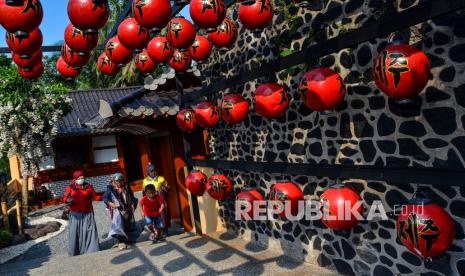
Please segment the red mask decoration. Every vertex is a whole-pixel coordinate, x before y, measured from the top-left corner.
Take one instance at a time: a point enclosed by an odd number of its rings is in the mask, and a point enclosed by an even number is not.
[[[255,111],[262,116],[268,118],[279,118],[285,113],[289,103],[289,96],[287,92],[284,87],[276,83],[265,83],[258,86],[255,93]]]
[[[226,15],[226,10],[225,5],[223,0],[190,0],[190,13],[191,17],[195,23],[203,29],[205,29],[209,32],[213,32],[218,25],[223,21]]]
[[[195,118],[198,124],[203,128],[212,128],[217,124],[220,119],[219,111],[218,107],[211,102],[209,101],[205,101],[198,104],[195,109]]]
[[[236,94],[229,94],[224,96],[221,105],[221,111],[222,117],[227,123],[232,124],[237,124],[243,121],[247,118],[249,110],[249,105],[246,99],[240,95]]]
[[[257,201],[264,201],[264,197],[255,189],[250,189],[252,190],[248,190],[242,191],[236,195],[236,201],[240,201],[244,202],[244,204],[236,203],[241,205],[238,206],[244,206],[243,208],[247,208],[245,206],[247,205],[251,206],[250,210],[247,213],[249,217],[253,220],[254,214],[254,202]],[[249,220],[247,218],[241,215],[241,219],[245,220]]]
[[[169,0],[135,0],[133,3],[133,8],[134,18],[144,27],[149,30],[158,31],[164,28],[168,23],[170,19],[171,15],[171,6]]]
[[[42,76],[44,72],[44,66],[42,62],[38,62],[34,67],[30,68],[27,69],[18,67],[18,72],[23,78],[31,80],[36,80]]]
[[[190,133],[194,130],[196,126],[196,122],[195,118],[194,111],[190,109],[183,109],[178,113],[176,118],[176,122],[178,126],[182,131]]]
[[[272,185],[270,191],[268,195],[268,201],[281,201],[284,205],[287,200],[290,205],[290,210],[292,215],[296,216],[299,212],[298,207],[298,202],[304,199],[303,194],[300,188],[295,184],[291,182],[288,181],[284,182],[280,182]],[[285,209],[278,214],[281,218],[286,218]]]
[[[250,30],[258,30],[266,28],[272,21],[273,17],[273,8],[271,0],[256,0],[252,5],[240,4],[239,7],[239,19],[244,26],[246,28]]]
[[[56,66],[58,71],[62,76],[63,77],[69,79],[73,79],[80,75],[80,71],[78,70],[74,67],[66,62],[63,57],[60,57],[57,61],[57,62]]]
[[[122,45],[129,49],[142,49],[146,46],[150,39],[150,35],[148,30],[146,29],[133,18],[127,18],[119,25],[117,34],[120,41]]]
[[[126,64],[130,62],[133,56],[132,51],[121,44],[117,36],[115,36],[108,41],[106,45],[105,50],[107,57],[114,63],[118,65],[122,64]]]
[[[169,23],[167,28],[166,37],[169,43],[175,48],[183,50],[188,48],[193,42],[196,36],[196,31],[192,23],[185,19],[181,17],[177,17],[172,19],[171,19]]]
[[[103,52],[99,57],[97,63],[99,69],[101,73],[107,75],[111,76],[115,76],[118,72],[118,66],[115,64],[107,57],[105,52]]]
[[[106,25],[109,17],[109,8],[107,0],[69,0],[68,5],[68,15],[71,22],[75,27],[88,33],[95,33]]]
[[[342,185],[336,185],[329,188],[320,196],[320,200],[323,207],[323,214],[325,214],[329,217],[322,217],[322,221],[328,228],[336,230],[346,230],[352,228],[356,226],[358,222],[357,218],[351,214],[350,218],[345,219],[346,203],[348,209],[354,207],[360,199],[360,196],[351,189]],[[362,207],[360,204],[360,207],[356,209],[359,214],[362,214]],[[328,219],[333,215],[336,219]]]
[[[39,63],[41,63],[43,55],[41,50],[37,50],[36,52],[29,56],[25,57],[20,55],[13,52],[11,52],[11,55],[13,60],[18,67],[25,68],[32,68]]]
[[[233,190],[233,186],[231,182],[225,175],[221,174],[213,174],[208,180],[206,185],[206,189],[209,194],[213,199],[218,200],[225,200]]]
[[[206,37],[201,35],[197,35],[196,38],[192,44],[189,48],[189,53],[193,60],[200,62],[205,61],[208,59],[211,53],[212,49],[212,45],[210,42]]]
[[[64,61],[68,64],[75,67],[82,67],[87,64],[90,58],[90,54],[88,53],[82,53],[80,54],[71,49],[68,45],[64,44],[62,47],[62,56]]]
[[[436,257],[444,254],[454,241],[455,235],[455,226],[453,221],[449,214],[441,207],[438,204],[432,203],[430,199],[424,198],[416,198],[409,201],[408,205],[404,205],[397,220],[397,229],[398,237],[404,246],[415,254],[423,258],[427,258]]]
[[[187,52],[182,52],[178,50],[175,50],[173,57],[171,58],[169,62],[171,67],[175,70],[179,72],[183,72],[187,71],[190,67],[192,62],[192,60],[190,56]]]
[[[83,31],[75,27],[70,23],[65,30],[64,37],[65,43],[72,49],[76,52],[82,53],[86,53],[91,51],[97,46],[98,42],[98,33],[91,34],[87,34]]]
[[[152,73],[156,69],[158,64],[150,58],[146,50],[145,50],[135,56],[135,62],[136,66],[141,73],[148,74]]]
[[[5,0],[0,0],[0,13],[1,21],[3,26],[8,32],[12,33],[16,33],[16,35],[24,37],[28,36],[28,33],[38,28],[42,21],[43,17],[43,9],[41,4],[39,0],[33,0],[21,1],[19,5],[7,5]]]
[[[346,89],[342,77],[337,73],[327,68],[322,67],[320,68],[313,69],[305,73],[300,84],[299,89],[303,103],[309,108],[315,111],[323,111],[333,109],[339,105],[344,99]]]
[[[204,194],[206,186],[207,178],[207,177],[203,172],[196,170],[192,170],[189,174],[186,179],[185,183],[186,187],[191,193],[192,194],[196,196],[201,196]]]
[[[396,100],[409,99],[415,97],[423,90],[427,83],[430,72],[430,64],[426,55],[416,48],[406,44],[392,44],[383,50],[374,61],[373,69],[375,82],[379,89],[390,97]]]
[[[29,33],[28,37],[17,36],[12,33],[6,33],[6,41],[8,46],[11,50],[17,54],[24,55],[30,55],[36,52],[40,49],[43,42],[43,38],[42,33],[39,29],[35,29]]]
[[[165,37],[157,36],[159,37],[154,37],[149,43],[147,48],[149,56],[155,61],[161,63],[165,62],[169,62],[174,53],[174,50],[172,46]]]
[[[228,48],[228,49],[232,47],[236,40],[238,35],[236,23],[232,20],[228,18],[225,18],[221,24],[217,27],[216,31],[210,33],[209,36],[210,41],[217,47],[222,48]]]

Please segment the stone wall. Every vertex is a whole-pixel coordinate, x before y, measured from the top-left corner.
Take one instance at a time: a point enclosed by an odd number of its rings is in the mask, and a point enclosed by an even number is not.
[[[273,121],[262,118],[251,109],[248,119],[237,126],[228,126],[223,122],[210,132],[210,149],[212,159],[259,161],[276,161],[327,164],[347,164],[413,167],[465,168],[465,83],[463,76],[465,65],[465,15],[463,11],[414,26],[394,35],[409,40],[428,55],[433,69],[428,84],[415,105],[403,108],[391,102],[377,88],[372,79],[372,60],[387,44],[389,37],[373,40],[338,52],[277,73],[278,81],[287,86],[292,99],[287,113],[280,119]],[[387,211],[392,211],[393,205],[405,203],[419,186],[451,214],[456,226],[456,238],[453,245],[445,255],[431,261],[424,261],[412,254],[396,240],[395,216],[386,221],[362,222],[349,232],[335,232],[326,228],[318,221],[239,222],[234,220],[234,196],[222,203],[220,214],[227,228],[264,245],[277,244],[297,258],[335,269],[344,274],[371,275],[389,275],[430,273],[430,275],[457,275],[465,272],[465,189],[454,186],[425,185],[409,183],[390,183],[357,179],[343,180],[360,194],[366,205],[380,199]],[[374,21],[384,11],[408,9],[419,1],[363,1],[359,0],[339,1],[325,1],[325,8],[321,13],[298,9],[297,14],[297,33],[290,32],[288,23],[282,13],[275,15],[273,26],[256,36],[239,25],[239,38],[234,48],[225,53],[215,50],[210,62],[200,67],[207,85],[220,76],[231,76],[246,68],[252,68],[262,62],[276,58],[283,47],[281,37],[292,37],[286,46],[293,50],[299,50],[319,41],[322,37],[331,37]],[[344,103],[334,111],[322,113],[313,112],[301,104],[297,88],[304,71],[318,65],[328,67],[340,73],[346,83],[347,91]],[[276,180],[290,179],[299,185],[307,199],[315,199],[336,180],[299,175],[273,175],[242,171],[223,171],[235,184],[235,194],[243,187],[255,187],[265,195]],[[219,92],[218,99],[225,93],[240,93],[252,103],[252,94],[257,84],[266,80],[262,79]],[[230,17],[238,18],[233,5],[229,12]]]
[[[68,180],[65,180],[48,183],[43,183],[42,185],[46,187],[51,193],[53,198],[58,198],[63,197],[64,193],[65,193],[66,187],[72,183],[72,179]],[[111,175],[102,175],[100,176],[90,177],[86,177],[86,181],[91,184],[92,184],[96,192],[100,193],[105,191],[107,186],[109,185],[111,177]]]

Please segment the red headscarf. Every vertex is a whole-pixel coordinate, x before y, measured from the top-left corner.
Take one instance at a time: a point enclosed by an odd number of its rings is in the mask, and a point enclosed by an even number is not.
[[[76,184],[76,181],[79,177],[84,176],[84,172],[82,171],[75,171],[73,174],[73,184]]]

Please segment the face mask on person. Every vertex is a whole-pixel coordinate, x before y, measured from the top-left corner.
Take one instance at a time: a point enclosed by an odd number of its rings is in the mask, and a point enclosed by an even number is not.
[[[83,185],[85,181],[85,179],[83,178],[81,179],[76,180],[76,184],[81,185]]]

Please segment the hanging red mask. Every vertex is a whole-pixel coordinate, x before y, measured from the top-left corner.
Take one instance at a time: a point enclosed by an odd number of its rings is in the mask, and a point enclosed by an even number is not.
[[[28,37],[17,36],[12,33],[6,32],[6,41],[8,46],[11,50],[17,54],[24,55],[30,55],[38,51],[41,47],[43,40],[42,32],[38,28],[29,33]]]
[[[172,57],[169,62],[171,67],[175,70],[179,72],[183,72],[187,71],[190,67],[192,62],[192,60],[188,52],[182,52],[176,49]]]
[[[239,4],[239,19],[244,26],[246,28],[250,30],[256,30],[258,31],[265,28],[272,22],[273,16],[273,8],[271,0],[257,0],[250,4]]]
[[[164,28],[168,23],[170,19],[171,15],[171,6],[169,0],[134,0],[133,4],[133,8],[134,18],[143,26],[147,29],[151,31],[157,32]]]
[[[299,201],[304,200],[303,194],[300,188],[295,184],[289,181],[279,182],[272,185],[270,191],[268,195],[268,201],[278,201],[284,204],[289,204],[290,212],[295,217],[299,212]],[[281,218],[286,218],[285,209],[278,214]]]
[[[141,73],[148,74],[152,73],[156,69],[158,64],[150,58],[146,50],[143,50],[141,53],[137,54],[135,58],[135,62],[136,66]]]
[[[212,45],[208,39],[206,37],[201,35],[197,35],[196,38],[193,43],[189,48],[189,53],[192,59],[198,62],[206,61],[209,57],[211,53],[212,49]]]
[[[228,18],[225,18],[221,24],[217,27],[216,31],[212,32],[209,34],[209,38],[213,45],[214,45],[219,48],[226,48],[228,49],[232,47],[236,40],[238,36],[236,23],[232,20]]]
[[[244,210],[248,205],[250,209],[247,213],[249,217],[250,217],[253,221],[255,209],[254,211],[254,202],[260,201],[264,201],[264,197],[255,189],[252,189],[248,190],[244,190],[237,194],[236,197],[236,204],[240,204],[238,206],[245,208],[241,210]],[[241,215],[241,219],[246,220],[250,220],[246,217]],[[262,207],[265,207],[261,204],[258,204]]]
[[[88,53],[83,53],[79,54],[73,50],[65,44],[62,47],[62,56],[64,61],[68,64],[75,67],[82,67],[87,64],[90,58],[90,54]]]
[[[236,94],[229,94],[224,96],[221,105],[221,111],[222,117],[227,123],[232,124],[237,124],[243,121],[247,118],[249,110],[249,105],[246,99],[240,95]]]
[[[255,93],[255,111],[262,116],[268,118],[279,118],[285,113],[289,103],[289,96],[284,87],[276,83],[265,83],[258,86]]]
[[[61,75],[63,77],[67,79],[73,79],[80,75],[80,71],[66,62],[63,57],[60,57],[57,61],[57,62],[56,66],[58,71]]]
[[[111,76],[115,76],[118,72],[118,66],[115,64],[107,57],[105,52],[103,52],[99,57],[97,61],[97,64],[100,71],[103,74]]]
[[[206,189],[209,194],[213,199],[218,200],[225,200],[233,190],[233,186],[231,182],[225,175],[221,174],[213,174],[208,180],[206,185]]]
[[[218,107],[211,102],[209,101],[205,101],[198,104],[195,109],[195,118],[198,124],[203,128],[212,128],[217,124],[220,119],[219,111]]]
[[[155,61],[160,62],[158,63],[168,62],[172,57],[174,53],[174,50],[172,46],[165,37],[157,36],[159,37],[154,37],[149,43],[147,49],[149,56]]]
[[[105,26],[108,20],[109,16],[109,6],[107,0],[69,0],[68,5],[68,15],[71,22],[75,27],[88,33],[97,33],[97,31]]]
[[[26,57],[20,55],[13,52],[11,52],[12,59],[18,67],[25,68],[32,68],[39,63],[41,63],[43,55],[41,50],[37,50],[36,52],[31,55]]]
[[[336,230],[346,230],[352,228],[356,226],[358,222],[357,218],[352,213],[349,217],[345,217],[345,213],[346,209],[350,209],[356,206],[358,201],[360,201],[360,196],[351,189],[342,185],[334,185],[326,190],[320,197],[320,201],[323,207],[323,214],[322,221],[328,228]],[[361,215],[362,213],[362,206],[361,205],[355,210]],[[334,219],[330,219],[330,217],[334,217]],[[327,217],[324,217],[326,213]]]
[[[198,170],[192,170],[187,177],[185,182],[186,188],[190,191],[192,195],[198,196],[202,196],[204,194],[206,186],[207,178],[207,176],[202,172]]]
[[[226,10],[225,5],[223,0],[190,0],[190,15],[193,20],[200,28],[204,29],[208,32],[213,32],[218,25],[223,21],[226,15]]]
[[[107,57],[114,63],[118,65],[122,64],[126,64],[130,62],[133,56],[132,51],[121,44],[117,36],[115,36],[108,41],[106,45],[105,50]]]
[[[170,20],[167,27],[166,37],[169,43],[175,48],[182,50],[187,50],[187,48],[191,46],[196,36],[196,31],[192,23],[185,19],[181,17],[177,17]]]
[[[10,5],[6,4],[6,0],[0,0],[0,21],[6,30],[11,33],[16,33],[17,36],[27,37],[28,33],[38,28],[42,21],[43,17],[43,9],[41,4],[39,0],[31,0],[18,2],[18,4]]]
[[[93,50],[97,46],[98,42],[98,33],[91,34],[87,34],[83,31],[75,27],[70,23],[65,30],[64,37],[65,43],[72,49],[76,52],[81,53],[87,53]]]
[[[303,103],[309,108],[315,111],[321,111],[330,110],[336,108],[344,99],[346,89],[342,77],[337,73],[327,68],[322,67],[313,69],[305,73],[300,84],[299,89]]]
[[[178,112],[176,119],[176,122],[178,126],[182,131],[190,133],[194,130],[196,126],[196,122],[194,112],[192,109],[184,109]]]
[[[36,80],[42,76],[44,72],[44,66],[42,62],[38,62],[34,67],[30,68],[24,68],[18,67],[18,72],[23,78],[31,80]]]
[[[129,49],[141,49],[145,48],[150,39],[150,35],[148,30],[141,25],[133,18],[127,18],[119,25],[117,34],[120,42],[124,46]]]
[[[415,97],[423,90],[427,83],[430,72],[430,64],[426,55],[416,48],[406,44],[392,44],[383,50],[374,61],[373,69],[375,82],[379,89],[390,97],[396,100],[409,99]]]
[[[414,198],[406,205],[402,206],[401,214],[397,218],[397,229],[398,237],[404,246],[412,252],[417,255],[424,258],[438,257],[446,252],[453,242],[455,237],[455,226],[453,221],[449,214],[444,209],[427,198]]]

